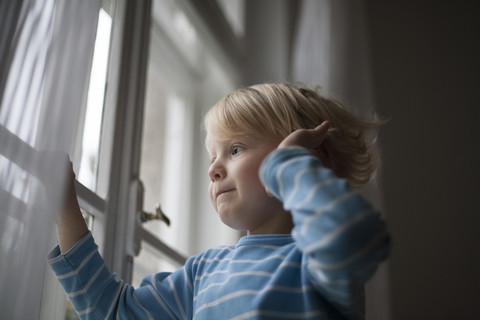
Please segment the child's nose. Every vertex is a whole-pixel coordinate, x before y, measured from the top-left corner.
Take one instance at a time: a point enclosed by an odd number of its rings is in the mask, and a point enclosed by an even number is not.
[[[212,182],[223,178],[226,176],[226,172],[223,166],[218,162],[214,162],[210,167],[208,172],[210,179]]]

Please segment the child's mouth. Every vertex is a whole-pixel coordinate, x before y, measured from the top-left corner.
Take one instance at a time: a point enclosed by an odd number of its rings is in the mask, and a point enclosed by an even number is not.
[[[218,197],[224,194],[230,193],[230,192],[234,190],[235,189],[231,189],[227,190],[222,190],[217,192],[215,196],[216,199],[218,199]]]

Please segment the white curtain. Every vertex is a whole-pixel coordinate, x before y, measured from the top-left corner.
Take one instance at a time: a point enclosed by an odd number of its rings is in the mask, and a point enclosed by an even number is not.
[[[0,271],[0,319],[37,319],[40,313],[45,267],[45,258],[54,237],[54,218],[51,208],[57,206],[63,190],[63,185],[55,185],[57,198],[46,202],[44,185],[37,177],[41,175],[56,175],[60,181],[66,170],[53,162],[45,163],[38,150],[70,152],[74,140],[78,116],[83,103],[93,51],[100,1],[34,0],[7,0],[0,3],[0,25],[2,31],[0,41],[0,153]]]
[[[326,93],[337,98],[346,104],[355,108],[361,113],[371,113],[374,104],[373,97],[373,91],[367,20],[365,12],[365,1],[333,0],[304,0],[300,10],[292,57],[292,72],[294,80],[302,81],[312,86],[320,84]]]
[[[293,81],[302,81],[310,86],[321,85],[323,93],[338,99],[360,115],[372,115],[375,109],[371,65],[371,55],[369,49],[369,37],[367,17],[365,13],[365,1],[333,0],[303,0],[299,13],[291,64],[292,68]],[[386,262],[380,268],[374,278],[367,284],[366,305],[367,320],[384,320],[390,318],[388,278]],[[380,189],[374,186],[369,186],[363,193],[381,210]]]

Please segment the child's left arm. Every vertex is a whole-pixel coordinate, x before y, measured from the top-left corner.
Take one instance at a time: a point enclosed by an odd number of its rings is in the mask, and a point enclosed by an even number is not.
[[[296,131],[287,137],[264,161],[260,169],[260,177],[269,192],[283,202],[284,208],[292,213],[294,224],[292,234],[298,246],[306,256],[303,264],[315,286],[328,299],[345,315],[355,317],[346,313],[362,310],[363,298],[363,285],[373,275],[381,261],[388,257],[389,243],[389,236],[378,212],[358,193],[350,189],[346,180],[336,177],[333,171],[323,166],[315,151],[326,136],[329,124],[325,123],[315,129]]]

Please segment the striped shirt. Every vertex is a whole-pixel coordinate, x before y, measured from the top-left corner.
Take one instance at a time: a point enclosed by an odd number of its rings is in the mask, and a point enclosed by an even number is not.
[[[105,266],[91,235],[87,235],[66,254],[60,254],[58,246],[49,254],[49,262],[81,319],[319,319],[364,319],[364,284],[373,274],[382,260],[387,258],[389,247],[389,237],[378,213],[357,193],[350,190],[345,180],[337,178],[332,171],[322,166],[319,160],[301,147],[291,147],[273,151],[263,162],[260,168],[260,178],[269,191],[282,201],[286,210],[292,211],[294,226],[291,235],[252,235],[241,238],[236,246],[227,246],[211,249],[188,259],[184,267],[173,273],[158,273],[144,278],[140,287],[136,289],[116,278]]]

